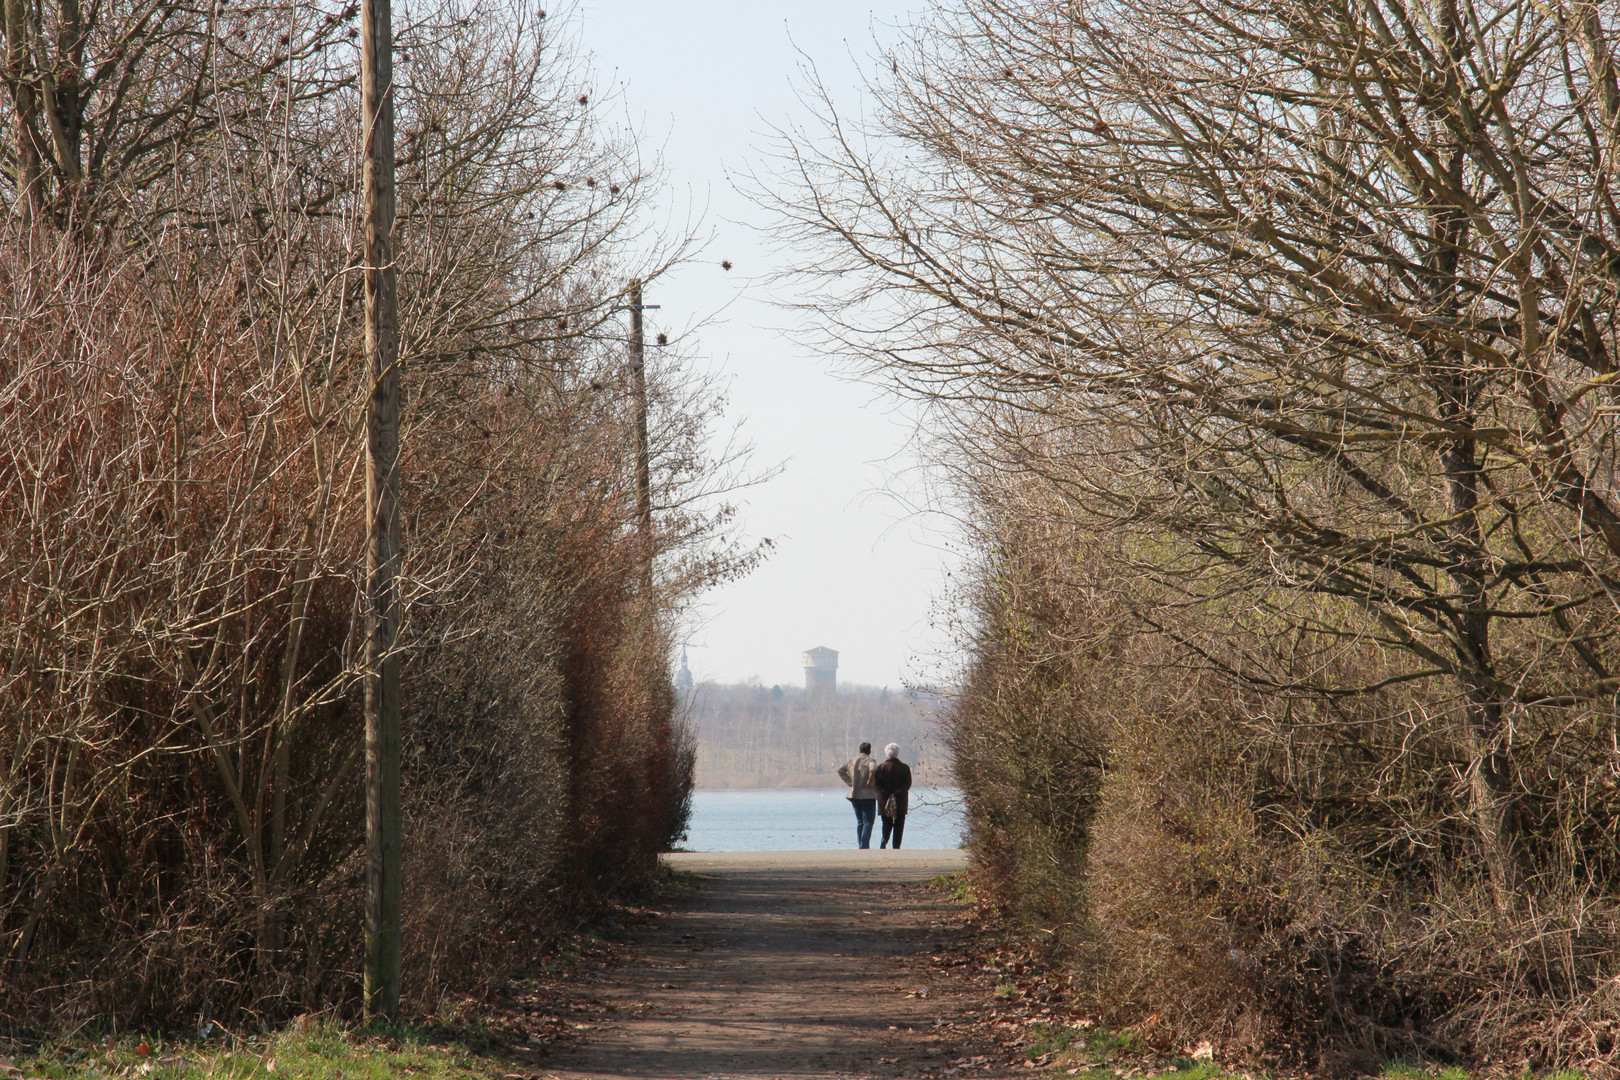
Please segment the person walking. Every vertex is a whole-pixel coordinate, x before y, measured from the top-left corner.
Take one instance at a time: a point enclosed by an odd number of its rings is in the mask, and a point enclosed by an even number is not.
[[[847,797],[854,807],[857,824],[857,843],[859,849],[869,849],[876,813],[878,792],[873,782],[874,763],[869,742],[861,742],[858,756],[838,768],[838,776],[851,787]]]
[[[885,749],[886,759],[874,769],[873,777],[882,811],[883,818],[880,848],[888,847],[892,836],[893,850],[899,850],[901,846],[912,778],[911,768],[899,758],[899,745],[891,742]]]

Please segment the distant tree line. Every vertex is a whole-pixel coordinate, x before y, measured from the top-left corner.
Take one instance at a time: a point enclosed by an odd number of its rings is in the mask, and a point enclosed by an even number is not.
[[[904,760],[918,764],[917,782],[946,783],[948,776],[947,756],[937,728],[941,698],[932,692],[843,685],[835,693],[807,692],[803,687],[764,686],[754,681],[735,684],[700,683],[691,690],[686,706],[696,741],[696,781],[705,788],[838,786],[837,767],[853,757],[860,742],[869,740],[879,758],[886,743],[899,742]]]
[[[361,880],[360,578],[365,522],[358,204],[357,6],[338,0],[282,0],[225,7],[174,0],[12,0],[4,5],[6,136],[0,140],[0,905],[0,1029],[19,1031],[285,1015],[356,1004]],[[395,28],[400,349],[405,366],[405,990],[417,1005],[482,979],[615,889],[637,886],[683,824],[694,764],[666,668],[671,627],[686,599],[749,562],[726,534],[728,466],[704,450],[719,396],[669,356],[651,364],[656,571],[646,577],[637,531],[632,402],[623,364],[621,292],[628,277],[654,278],[683,248],[639,224],[657,181],[632,142],[608,127],[568,22],[519,0],[449,0]]]
[[[829,345],[924,404],[930,445],[979,554],[973,582],[960,592],[965,686],[949,717],[980,883],[1010,911],[1050,931],[1073,978],[1111,1020],[1309,1067],[1364,1070],[1392,1057],[1613,1069],[1620,1055],[1620,514],[1620,201],[1620,11],[1583,0],[957,0],[924,19],[883,62],[868,120],[824,112],[825,126],[784,141],[796,183],[778,192],[791,242],[806,251]]]

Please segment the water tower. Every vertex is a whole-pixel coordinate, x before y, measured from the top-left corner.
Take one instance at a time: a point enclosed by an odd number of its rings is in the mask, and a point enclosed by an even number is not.
[[[824,647],[816,647],[802,653],[806,691],[812,693],[832,693],[836,687],[836,674],[838,659],[838,651]]]

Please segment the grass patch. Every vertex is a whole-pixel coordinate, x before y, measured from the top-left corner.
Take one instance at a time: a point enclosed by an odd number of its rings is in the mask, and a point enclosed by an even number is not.
[[[1232,1072],[1211,1061],[1196,1061],[1188,1057],[1171,1057],[1145,1067],[1139,1053],[1140,1048],[1133,1034],[1082,1024],[1038,1024],[1029,1029],[1033,1039],[1024,1049],[1024,1056],[1044,1069],[1039,1075],[1057,1077],[1077,1075],[1089,1080],[1118,1080],[1122,1075],[1147,1080],[1266,1080],[1251,1072]]]
[[[1268,1080],[1267,1075],[1245,1070],[1228,1069],[1212,1061],[1197,1061],[1185,1056],[1163,1058],[1150,1065],[1141,1060],[1133,1035],[1083,1024],[1037,1024],[1029,1029],[1032,1039],[1022,1050],[1026,1059],[1040,1066],[1032,1075],[1057,1079],[1078,1075],[1082,1080],[1119,1080],[1126,1076],[1139,1080]],[[1475,1075],[1460,1067],[1442,1068],[1410,1062],[1394,1062],[1383,1067],[1377,1080],[1476,1080]],[[1515,1080],[1591,1080],[1590,1075],[1570,1069],[1546,1074],[1521,1073]]]
[[[973,900],[973,891],[966,872],[956,872],[938,875],[930,880],[930,886],[946,894],[947,898],[956,903],[966,904]]]
[[[1470,1075],[1466,1070],[1454,1067],[1437,1072],[1434,1068],[1408,1062],[1395,1062],[1385,1066],[1381,1073],[1382,1080],[1470,1080]]]
[[[1153,1074],[1166,1080],[1212,1080],[1230,1075],[1223,1071],[1221,1067],[1209,1062],[1195,1062],[1187,1058],[1175,1058],[1170,1061],[1166,1070]]]
[[[1409,1062],[1396,1062],[1385,1066],[1380,1074],[1380,1080],[1473,1080],[1473,1075],[1463,1068],[1451,1067],[1442,1069]],[[1521,1074],[1517,1080],[1590,1080],[1588,1074],[1573,1070],[1563,1070],[1539,1075],[1527,1071]]]
[[[258,1037],[225,1036],[207,1040],[179,1041],[133,1035],[102,1041],[44,1046],[11,1062],[23,1077],[44,1080],[400,1080],[488,1080],[497,1073],[496,1064],[461,1046],[432,1041],[428,1029],[403,1024],[356,1029],[329,1022],[302,1024],[280,1034]],[[0,1067],[0,1074],[18,1075]]]
[[[1165,1063],[1163,1068],[1150,1068],[1140,1072],[1133,1069],[1124,1075],[1139,1076],[1141,1080],[1266,1080],[1254,1074],[1228,1072],[1218,1065],[1208,1062],[1196,1062],[1186,1058],[1174,1058]],[[1121,1066],[1106,1062],[1076,1062],[1066,1058],[1053,1063],[1054,1076],[1079,1075],[1091,1080],[1119,1080]]]
[[[660,901],[667,901],[686,898],[696,893],[703,883],[704,879],[702,875],[692,871],[661,866],[657,887],[657,893]]]
[[[1023,1049],[1026,1057],[1033,1059],[1048,1055],[1065,1057],[1071,1063],[1082,1060],[1092,1064],[1105,1064],[1133,1047],[1133,1039],[1129,1034],[1112,1031],[1087,1024],[1036,1024],[1029,1029],[1034,1040]]]

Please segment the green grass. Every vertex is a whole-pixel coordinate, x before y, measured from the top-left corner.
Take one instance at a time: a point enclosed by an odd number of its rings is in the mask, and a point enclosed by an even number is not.
[[[1471,1080],[1466,1070],[1454,1067],[1438,1071],[1432,1068],[1406,1062],[1395,1062],[1386,1066],[1381,1073],[1382,1080]]]
[[[1214,1062],[1199,1062],[1183,1056],[1163,1059],[1154,1067],[1141,1068],[1141,1062],[1118,1057],[1134,1049],[1130,1035],[1082,1025],[1049,1024],[1031,1028],[1034,1039],[1023,1051],[1030,1060],[1051,1056],[1045,1067],[1032,1075],[1059,1078],[1073,1074],[1088,1080],[1119,1080],[1122,1071],[1131,1066],[1137,1080],[1266,1080],[1251,1072],[1229,1072]],[[1474,1076],[1462,1068],[1442,1068],[1400,1061],[1383,1067],[1378,1080],[1475,1080]],[[1568,1070],[1538,1075],[1525,1072],[1517,1080],[1591,1080],[1585,1073]]]
[[[25,1077],[46,1080],[400,1080],[487,1080],[501,1072],[497,1063],[479,1057],[463,1047],[431,1042],[426,1030],[402,1025],[359,1030],[332,1023],[313,1023],[275,1035],[259,1037],[218,1037],[205,1041],[168,1042],[155,1037],[128,1036],[102,1042],[48,1045],[12,1061]]]
[[[1473,1080],[1472,1074],[1461,1068],[1453,1067],[1444,1069],[1407,1062],[1397,1062],[1385,1066],[1380,1075],[1380,1080]],[[1553,1073],[1536,1075],[1527,1071],[1520,1076],[1519,1080],[1591,1080],[1586,1074],[1572,1070],[1564,1070]]]
[[[1164,1071],[1152,1074],[1153,1076],[1178,1080],[1214,1080],[1230,1075],[1223,1072],[1221,1067],[1209,1062],[1197,1062],[1184,1058],[1175,1058],[1168,1063],[1170,1067]]]
[[[964,904],[973,900],[973,893],[966,872],[955,872],[936,876],[930,880],[930,885],[939,891],[944,892],[951,901]]]
[[[1040,1024],[1029,1029],[1034,1040],[1023,1049],[1029,1060],[1049,1058],[1041,1075],[1063,1077],[1073,1073],[1088,1080],[1116,1080],[1126,1069],[1134,1076],[1143,1063],[1134,1054],[1138,1047],[1132,1034],[1084,1024]],[[1141,1071],[1140,1080],[1261,1080],[1251,1073],[1229,1073],[1213,1062],[1199,1062],[1186,1057],[1171,1057]]]
[[[1082,1063],[1093,1065],[1106,1064],[1123,1052],[1131,1049],[1133,1042],[1131,1035],[1083,1024],[1037,1024],[1029,1029],[1034,1040],[1023,1049],[1026,1057],[1033,1059],[1044,1055],[1063,1056],[1069,1064]]]
[[[670,869],[666,867],[660,870],[659,891],[660,902],[668,903],[672,900],[689,897],[699,889],[705,879],[701,874],[687,870]]]

